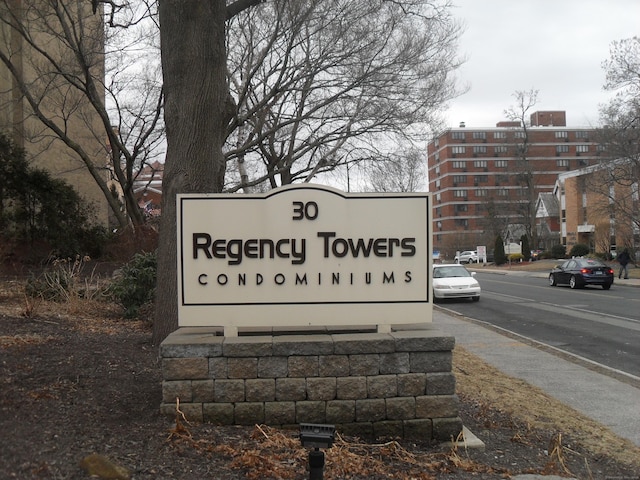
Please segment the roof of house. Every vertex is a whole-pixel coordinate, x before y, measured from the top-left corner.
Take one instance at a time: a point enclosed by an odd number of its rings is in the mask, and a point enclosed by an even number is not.
[[[553,193],[549,192],[545,192],[539,194],[536,205],[536,217],[547,217],[558,216],[559,212],[559,206],[557,197]]]

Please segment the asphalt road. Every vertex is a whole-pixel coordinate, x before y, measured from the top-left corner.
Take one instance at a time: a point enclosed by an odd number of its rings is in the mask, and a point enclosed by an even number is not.
[[[640,290],[636,288],[613,285],[609,292],[596,287],[573,290],[567,287],[550,287],[546,278],[488,273],[478,273],[476,277],[481,284],[482,292],[480,303],[463,300],[445,300],[437,305],[471,318],[488,323],[621,372],[640,377]]]

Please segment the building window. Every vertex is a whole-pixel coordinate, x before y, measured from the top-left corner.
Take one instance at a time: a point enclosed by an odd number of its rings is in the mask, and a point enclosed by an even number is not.
[[[454,131],[453,133],[452,131],[452,139],[457,140],[464,140],[465,138],[465,132],[458,131]]]
[[[503,139],[507,138],[507,136],[506,132],[503,131],[493,132],[493,138],[496,139]]]
[[[488,164],[489,163],[485,160],[475,160],[473,165],[474,165],[475,168],[487,168]]]
[[[515,138],[519,138],[521,139],[526,138],[526,134],[525,131],[516,131],[514,132],[514,136]]]
[[[456,213],[463,212],[467,212],[468,210],[468,205],[466,204],[456,204],[454,208],[454,210]]]
[[[508,164],[507,160],[495,160],[494,163],[495,167],[498,168],[505,168],[509,165]]]
[[[560,159],[556,160],[557,167],[569,167],[569,160],[567,159]]]
[[[488,181],[488,176],[486,175],[477,175],[475,176],[474,177],[474,183],[476,184],[483,183],[487,183]]]
[[[439,151],[438,153],[437,151],[434,155],[435,157],[435,161],[438,162],[440,161]]]
[[[576,148],[576,153],[588,153],[589,150],[589,146],[587,145],[577,145]]]
[[[474,145],[473,150],[474,155],[481,154],[486,154],[487,152],[487,147],[485,146],[475,146]]]
[[[486,197],[488,192],[487,193],[487,189],[476,189],[475,192],[476,197]]]
[[[588,140],[589,136],[589,132],[587,131],[576,131],[575,134],[576,138],[579,139]]]
[[[518,156],[526,156],[529,148],[528,144],[524,143],[523,144],[519,144],[515,146],[515,155]]]
[[[465,175],[454,175],[453,178],[454,185],[461,184],[466,184],[467,182],[467,176]]]
[[[462,146],[456,146],[452,147],[452,153],[455,154],[464,154],[466,151],[466,147]]]
[[[498,146],[494,147],[494,153],[497,154],[506,154],[508,150],[507,146],[503,146],[505,145],[501,146]]]
[[[455,219],[455,225],[457,226],[464,227],[468,227],[468,219]]]
[[[557,145],[556,148],[556,154],[558,155],[562,153],[568,153],[569,151],[569,146],[567,145]]]
[[[452,167],[455,169],[465,169],[466,167],[466,162],[464,161],[453,161],[452,163]]]
[[[566,131],[556,131],[555,134],[555,138],[558,139],[568,139],[568,132]]]
[[[500,188],[498,189],[497,190],[497,195],[500,196],[505,197],[509,195],[509,193],[507,189],[505,188]]]
[[[503,184],[507,184],[509,183],[509,179],[508,175],[496,175],[495,180],[496,185]]]
[[[459,198],[466,198],[467,196],[467,191],[462,189],[457,189],[453,191],[453,193],[454,197]]]
[[[486,140],[486,132],[473,132],[472,134],[472,138],[475,139]]]

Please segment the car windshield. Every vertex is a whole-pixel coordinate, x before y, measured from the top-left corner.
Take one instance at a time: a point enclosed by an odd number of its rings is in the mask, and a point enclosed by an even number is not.
[[[434,268],[434,278],[440,278],[463,277],[470,277],[471,275],[469,271],[465,267],[453,265],[449,266],[438,267]]]

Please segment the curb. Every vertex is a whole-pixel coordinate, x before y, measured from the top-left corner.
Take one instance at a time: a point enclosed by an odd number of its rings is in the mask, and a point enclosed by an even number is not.
[[[470,268],[471,271],[501,275],[509,275],[526,276],[540,278],[547,278],[549,272],[532,272],[521,270],[500,270],[489,268],[480,267]],[[636,287],[640,287],[640,279],[631,278],[629,279],[620,279],[614,278],[614,286]]]

